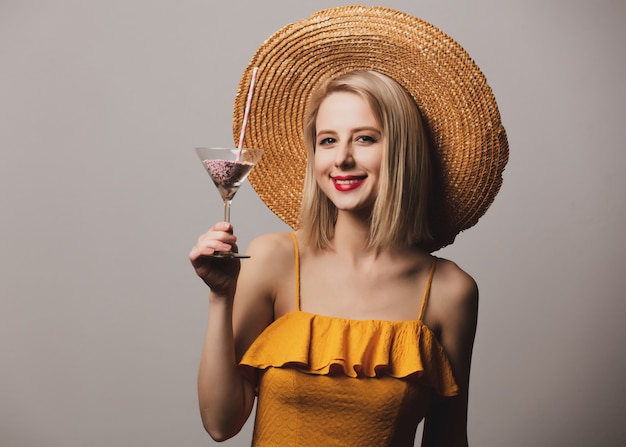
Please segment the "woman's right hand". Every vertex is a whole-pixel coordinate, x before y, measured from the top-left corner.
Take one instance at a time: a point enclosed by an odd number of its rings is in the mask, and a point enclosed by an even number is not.
[[[197,274],[210,288],[216,295],[228,297],[232,299],[235,293],[237,280],[240,269],[240,263],[239,259],[217,258],[210,257],[215,251],[237,251],[236,237],[233,233],[233,229],[232,225],[226,222],[219,222],[212,227],[208,232],[200,236],[196,244],[189,254],[189,258]]]

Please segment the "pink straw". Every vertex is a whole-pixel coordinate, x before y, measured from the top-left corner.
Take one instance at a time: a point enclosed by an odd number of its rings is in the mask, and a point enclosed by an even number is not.
[[[238,160],[240,156],[243,148],[243,143],[249,115],[252,98],[253,93],[257,74],[258,70],[258,67],[254,67],[252,72],[252,76],[247,98],[244,116],[238,147],[240,150],[237,158]]]

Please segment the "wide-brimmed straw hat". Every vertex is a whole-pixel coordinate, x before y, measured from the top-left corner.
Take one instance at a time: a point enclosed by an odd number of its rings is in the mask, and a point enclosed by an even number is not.
[[[409,92],[417,103],[429,132],[434,172],[434,190],[431,217],[436,240],[426,248],[433,251],[452,243],[458,233],[474,225],[492,203],[501,186],[503,171],[508,159],[508,143],[494,96],[483,74],[465,50],[450,37],[436,27],[418,18],[396,10],[380,7],[346,6],[319,11],[307,19],[287,25],[270,36],[257,50],[242,76],[234,107],[233,134],[237,142],[244,119],[244,111],[253,68],[259,67],[243,146],[264,148],[264,155],[249,177],[249,181],[262,200],[275,214],[293,228],[298,229],[306,162],[303,127],[306,106],[313,91],[325,80],[355,70],[375,70],[393,78]]]

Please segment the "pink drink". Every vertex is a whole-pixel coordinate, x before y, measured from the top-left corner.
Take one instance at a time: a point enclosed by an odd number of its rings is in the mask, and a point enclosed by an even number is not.
[[[255,165],[246,161],[240,162],[218,159],[216,160],[203,160],[203,163],[219,191],[220,195],[226,200],[231,200],[251,170]]]

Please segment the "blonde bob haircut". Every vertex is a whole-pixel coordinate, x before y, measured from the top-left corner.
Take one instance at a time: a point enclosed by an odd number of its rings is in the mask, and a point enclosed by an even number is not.
[[[316,181],[314,169],[314,157],[316,141],[316,120],[320,106],[326,97],[336,92],[347,92],[357,94],[369,104],[382,130],[384,145],[379,189],[369,221],[368,246],[379,250],[407,246],[417,246],[432,239],[428,214],[431,185],[431,165],[428,139],[418,107],[408,92],[390,77],[374,71],[354,71],[325,82],[312,96],[307,108],[304,125],[304,140],[307,153],[307,165],[304,185],[300,227],[303,242],[312,248],[323,249],[328,247],[333,237],[337,213],[336,207],[321,190]]]

